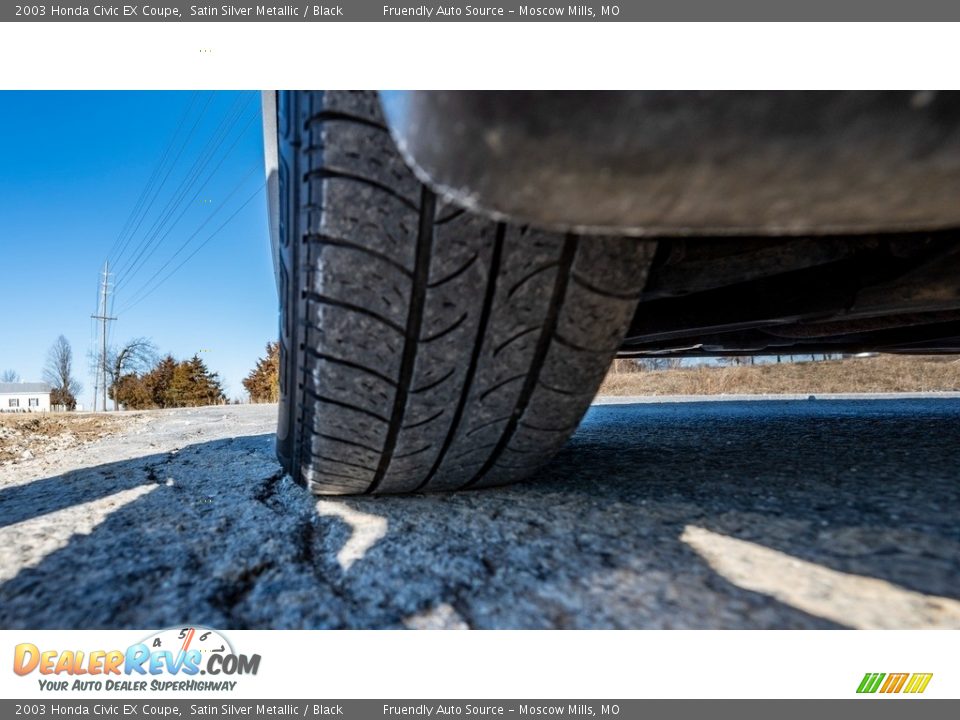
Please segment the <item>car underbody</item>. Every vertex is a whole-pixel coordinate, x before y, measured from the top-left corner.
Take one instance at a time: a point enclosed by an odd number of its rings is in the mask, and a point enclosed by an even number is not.
[[[618,355],[622,357],[884,352],[899,353],[960,353],[960,231],[939,231],[927,233],[884,234],[798,238],[717,237],[660,239],[637,310]]]

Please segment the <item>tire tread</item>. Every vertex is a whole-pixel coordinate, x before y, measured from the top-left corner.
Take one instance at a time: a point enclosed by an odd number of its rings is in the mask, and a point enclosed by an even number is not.
[[[498,484],[520,480],[545,462],[577,427],[632,316],[652,252],[648,244],[625,238],[580,238],[495,222],[440,201],[407,170],[387,131],[375,92],[284,92],[288,119],[280,124],[282,205],[287,202],[286,235],[281,241],[281,415],[277,454],[294,477],[318,494],[426,492]]]

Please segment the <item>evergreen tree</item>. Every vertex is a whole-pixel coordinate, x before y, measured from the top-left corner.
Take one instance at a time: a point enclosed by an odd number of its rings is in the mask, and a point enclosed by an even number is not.
[[[125,409],[134,410],[145,409],[156,407],[155,403],[148,386],[143,378],[134,373],[129,373],[122,376],[110,388],[110,396]]]
[[[152,399],[153,406],[163,408],[176,406],[172,401],[171,389],[174,373],[177,366],[176,360],[169,354],[158,362],[156,366],[143,377],[146,388]]]
[[[274,403],[279,401],[279,342],[268,342],[266,346],[266,357],[258,359],[256,366],[242,382],[244,387],[248,391],[251,401],[255,403]]]
[[[221,386],[218,374],[210,371],[198,355],[194,355],[191,359],[183,361],[177,364],[174,370],[169,392],[171,400],[171,407],[190,407],[204,405],[222,404],[226,399]]]
[[[211,372],[196,354],[190,360],[176,361],[170,354],[157,362],[155,366],[143,375],[132,372],[123,375],[110,389],[111,395],[127,409],[190,407],[225,403],[226,399],[217,373]]]

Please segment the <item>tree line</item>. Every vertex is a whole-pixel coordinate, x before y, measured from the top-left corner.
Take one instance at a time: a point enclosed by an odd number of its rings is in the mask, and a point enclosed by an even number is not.
[[[108,388],[108,395],[118,404],[128,409],[173,408],[223,404],[227,402],[218,374],[209,370],[201,358],[196,354],[189,359],[178,361],[171,355],[167,355],[145,372],[128,372],[118,377]]]
[[[169,408],[227,403],[217,372],[210,372],[198,354],[187,360],[177,361],[169,354],[148,367],[153,345],[141,337],[108,356],[112,362],[107,372],[111,379],[109,395],[118,403],[129,409]],[[258,359],[255,366],[242,382],[252,403],[276,403],[279,399],[279,342],[267,342],[265,356]]]
[[[170,353],[159,357],[156,347],[149,339],[140,337],[109,349],[104,362],[97,354],[91,357],[91,370],[97,377],[104,369],[107,377],[107,395],[113,402],[114,410],[189,407],[227,403],[227,399],[218,373],[210,371],[198,354],[184,360],[177,360]],[[51,405],[75,411],[83,386],[73,375],[73,353],[69,341],[61,334],[50,348],[42,377],[51,387]],[[267,342],[266,352],[242,382],[252,403],[276,403],[279,399],[279,342]],[[0,375],[1,382],[20,382],[20,375],[12,370],[5,370]]]

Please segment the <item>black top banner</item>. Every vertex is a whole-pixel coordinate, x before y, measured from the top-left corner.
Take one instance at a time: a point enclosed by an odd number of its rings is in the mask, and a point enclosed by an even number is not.
[[[121,4],[88,0],[69,0],[61,2],[2,3],[0,21],[57,22],[334,22],[338,21],[389,22],[532,22],[776,21],[960,21],[960,3],[946,0],[741,0],[623,0],[618,3],[573,4],[547,1],[533,3],[509,2],[398,2],[394,0],[344,0],[340,3],[323,2],[193,3],[179,1]]]

